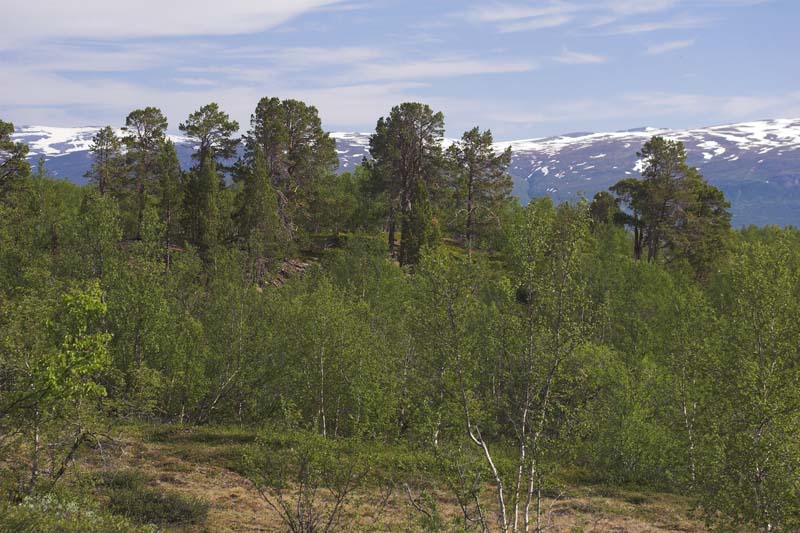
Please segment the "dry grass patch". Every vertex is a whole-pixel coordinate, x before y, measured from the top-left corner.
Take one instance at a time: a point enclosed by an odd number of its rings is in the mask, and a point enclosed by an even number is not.
[[[164,525],[165,531],[181,532],[252,531],[284,531],[279,515],[267,505],[253,483],[244,474],[243,456],[255,438],[254,434],[240,429],[194,428],[170,428],[152,429],[142,428],[122,429],[114,455],[106,453],[105,461],[99,460],[96,454],[84,454],[73,478],[132,471],[146,479],[145,488],[156,492],[176,494],[185,499],[201,500],[208,505],[205,522]],[[671,531],[694,532],[705,531],[703,523],[689,518],[691,500],[675,495],[627,490],[601,486],[569,484],[561,497],[543,502],[553,532],[593,532],[622,531],[634,533]],[[397,532],[420,531],[419,514],[412,507],[399,483],[386,498],[377,497],[380,487],[368,484],[357,489],[343,511],[344,531],[363,532]],[[426,489],[445,524],[459,517],[460,511],[449,493],[426,482]],[[98,485],[95,496],[100,501],[109,501],[108,491]],[[486,486],[486,500],[491,501],[492,486]],[[490,504],[487,515],[496,510]]]

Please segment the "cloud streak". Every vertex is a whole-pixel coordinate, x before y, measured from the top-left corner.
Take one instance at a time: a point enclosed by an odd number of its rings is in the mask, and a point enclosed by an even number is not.
[[[642,117],[668,121],[667,127],[673,125],[675,117],[691,117],[700,123],[711,123],[717,121],[740,121],[782,116],[800,116],[800,91],[763,95],[728,95],[716,96],[703,94],[656,91],[627,92],[614,99],[602,99],[590,98],[550,103],[543,109],[532,108],[527,110],[495,109],[488,114],[493,121],[529,126],[552,123],[569,122],[584,124],[612,119],[621,123],[626,127],[647,125],[659,127],[663,124],[641,124]]]
[[[599,64],[604,63],[609,59],[606,57],[601,55],[589,53],[585,53],[570,51],[565,49],[563,52],[554,58],[555,61],[560,63],[573,65],[584,64]]]
[[[558,0],[549,3],[534,6],[526,4],[493,4],[478,6],[463,13],[462,17],[471,22],[494,24],[497,30],[503,33],[511,33],[560,27],[572,21],[576,13],[580,11],[579,7],[571,3]]]
[[[615,23],[627,18],[664,12],[672,9],[681,4],[680,0],[552,0],[550,2],[534,4],[518,3],[488,4],[465,11],[460,15],[465,19],[472,22],[493,24],[497,31],[504,33],[534,30],[563,26],[575,21],[589,17],[588,22],[584,20],[584,27],[595,28]]]
[[[165,111],[173,127],[202,105],[215,101],[245,127],[258,100],[265,96],[300,99],[317,106],[327,123],[334,123],[343,127],[371,124],[398,102],[413,99],[421,99],[418,90],[427,86],[418,82],[398,81],[341,84],[322,87],[302,87],[276,76],[262,83],[242,85],[222,83],[203,76],[178,77],[182,85],[156,86],[145,86],[128,82],[98,79],[84,80],[65,79],[55,75],[27,70],[11,70],[0,107],[0,115],[21,125],[36,121],[58,126],[87,125],[87,120],[76,118],[89,111],[96,117],[89,125],[120,124],[129,110],[150,105],[158,106]],[[40,118],[48,109],[50,114],[47,120]]]
[[[678,17],[661,20],[654,20],[620,25],[611,29],[609,33],[613,35],[625,35],[645,33],[672,30],[695,29],[705,25],[711,21],[709,18],[684,15]]]
[[[659,55],[691,47],[695,44],[695,39],[688,39],[686,40],[678,40],[665,42],[657,44],[649,45],[646,50],[646,54],[651,55]]]
[[[314,10],[341,4],[343,0],[271,0],[267,1],[227,0],[222,6],[216,0],[138,0],[134,2],[120,2],[105,0],[28,0],[21,2],[2,0],[1,4],[4,15],[0,20],[0,46],[11,47],[20,43],[43,38],[52,39],[77,38],[107,39],[203,35],[231,35],[261,31],[276,27],[293,18]],[[34,25],[20,24],[20,21],[29,21]]]
[[[497,3],[477,6],[463,13],[464,18],[477,22],[487,22],[492,23],[524,20],[529,19],[567,15],[578,11],[579,7],[571,3],[560,1],[553,1],[544,5],[514,4],[499,4]]]
[[[520,73],[532,71],[538,69],[538,64],[530,61],[499,61],[455,57],[451,58],[435,58],[422,60],[367,64],[356,68],[353,76],[357,79],[373,81],[382,80],[419,80],[468,76],[487,74]]]

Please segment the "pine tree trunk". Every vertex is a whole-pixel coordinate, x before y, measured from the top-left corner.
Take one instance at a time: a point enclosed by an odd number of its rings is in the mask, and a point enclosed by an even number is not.
[[[137,208],[137,225],[135,239],[137,240],[141,240],[142,234],[143,219],[145,206],[145,195],[144,176],[139,176],[137,187],[137,199],[138,203]]]
[[[391,257],[395,257],[396,253],[395,244],[396,232],[396,228],[395,211],[393,206],[390,206],[389,212],[388,233],[388,237],[389,253]]]
[[[474,179],[471,175],[468,179],[467,209],[466,236],[469,257],[472,257],[473,243],[473,230],[474,188]]]
[[[106,184],[108,180],[108,176],[109,174],[107,164],[108,166],[108,162],[104,162],[103,168],[100,173],[100,177],[98,185],[99,193],[101,197],[105,194]]]
[[[637,261],[641,260],[643,248],[642,241],[642,231],[638,224],[634,228],[634,259]]]
[[[166,216],[166,220],[165,241],[166,249],[165,266],[166,272],[169,272],[171,268],[171,252],[170,248],[171,240],[171,228],[172,222],[171,209],[172,208],[168,207]]]

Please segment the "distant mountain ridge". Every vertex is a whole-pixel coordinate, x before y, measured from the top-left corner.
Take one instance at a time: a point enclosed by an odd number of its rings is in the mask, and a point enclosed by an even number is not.
[[[684,130],[645,128],[603,133],[574,133],[553,137],[499,142],[494,145],[499,150],[511,146],[513,156],[508,172],[514,177],[514,192],[523,202],[537,196],[550,195],[557,201],[573,200],[582,195],[590,198],[597,191],[604,190],[620,179],[640,174],[636,153],[651,136],[658,135],[682,141],[686,147],[690,164],[698,167],[708,181],[722,189],[731,202],[735,226],[774,224],[800,226],[800,119],[775,119]],[[83,176],[91,163],[89,147],[98,127],[62,128],[40,126],[19,127],[12,137],[30,145],[32,161],[44,154],[48,170],[56,176],[84,184]],[[334,132],[341,171],[351,170],[368,156],[369,133]],[[173,135],[182,164],[188,166],[194,147],[187,138]]]

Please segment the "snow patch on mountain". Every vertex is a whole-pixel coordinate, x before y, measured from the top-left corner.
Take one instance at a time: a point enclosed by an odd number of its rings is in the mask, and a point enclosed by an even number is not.
[[[10,137],[17,142],[22,141],[29,145],[30,153],[33,156],[59,157],[78,152],[86,152],[90,150],[93,138],[101,128],[97,127],[80,127],[76,128],[43,126],[25,126],[17,129]],[[166,135],[171,140],[177,144],[189,144],[190,140],[186,137],[178,135]],[[115,131],[119,137],[123,137],[127,132],[120,128]]]
[[[369,133],[337,132],[331,132],[330,137],[335,140],[337,148],[337,153],[339,157],[339,166],[341,171],[352,171],[357,165],[361,164],[364,158],[369,158]]]
[[[79,128],[50,127],[46,126],[29,126],[18,129],[11,138],[16,141],[22,140],[30,146],[30,152],[36,155],[42,155],[54,157],[70,153],[89,150],[92,137],[98,130],[98,128],[87,127]]]

